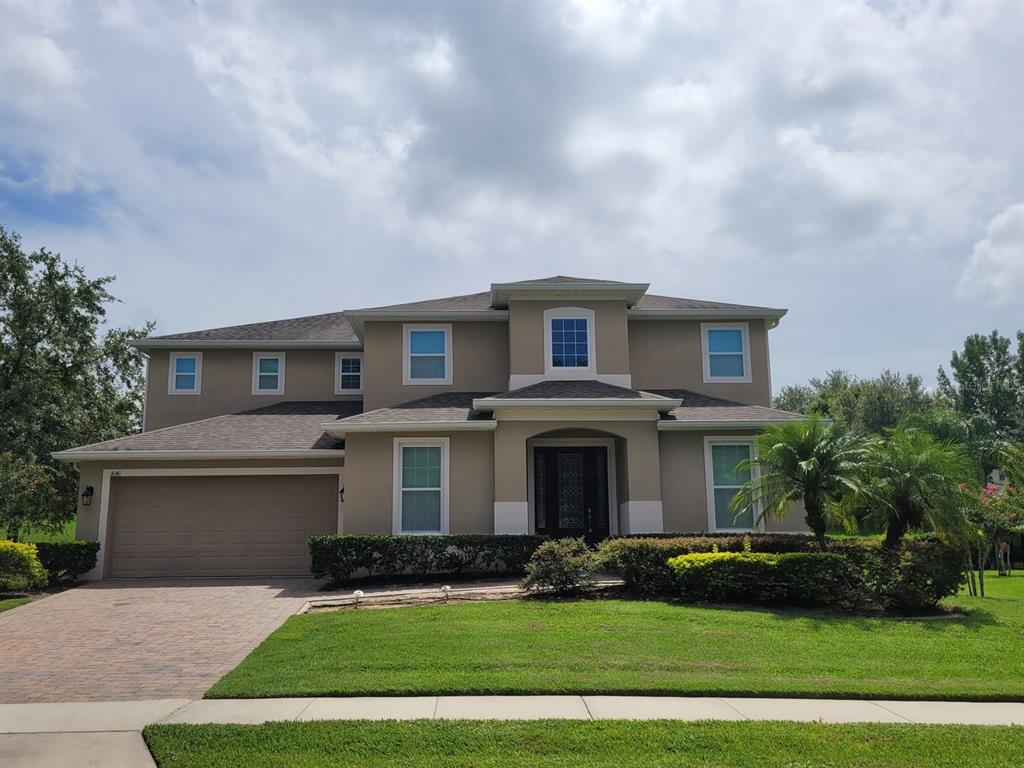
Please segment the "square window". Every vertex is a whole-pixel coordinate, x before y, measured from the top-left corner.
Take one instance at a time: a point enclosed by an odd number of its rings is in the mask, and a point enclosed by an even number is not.
[[[252,395],[279,395],[284,393],[284,383],[285,361],[284,354],[253,353],[253,380]]]
[[[168,394],[196,395],[200,394],[201,366],[202,353],[171,353],[169,361],[169,375]]]
[[[450,326],[438,327],[422,327],[406,326],[406,337],[405,344],[406,354],[404,384],[451,384],[451,360]]]
[[[362,356],[343,356],[338,352],[336,366],[336,394],[362,391]]]
[[[709,383],[717,381],[730,382],[750,382],[748,338],[748,326],[744,323],[738,324],[702,324],[702,339],[704,380]]]

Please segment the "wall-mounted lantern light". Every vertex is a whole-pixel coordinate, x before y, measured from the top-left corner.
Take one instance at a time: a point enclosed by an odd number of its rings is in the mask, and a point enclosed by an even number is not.
[[[94,495],[94,488],[91,486],[87,486],[81,495],[83,506],[90,506]]]

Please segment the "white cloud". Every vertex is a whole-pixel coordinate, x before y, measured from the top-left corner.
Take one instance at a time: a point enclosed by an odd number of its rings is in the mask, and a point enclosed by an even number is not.
[[[1017,203],[1009,206],[989,222],[985,238],[975,243],[961,277],[957,290],[960,297],[970,299],[980,298],[993,301],[998,304],[1013,305],[1019,310],[1024,309],[1024,203]]]
[[[843,350],[895,326],[929,329],[901,359],[877,342],[849,364],[931,372],[965,333],[1014,323],[1013,301],[950,314],[947,299],[979,282],[961,274],[965,251],[997,210],[1018,197],[1024,170],[1021,53],[1024,6],[999,2],[878,4],[846,0],[832,3],[553,3],[419,4],[223,3],[2,4],[4,37],[20,46],[0,84],[5,139],[0,146],[4,225],[83,262],[92,272],[119,274],[116,315],[134,323],[156,314],[165,332],[481,289],[490,281],[562,272],[654,281],[657,292],[793,307],[772,343],[777,384],[844,363]],[[844,318],[857,318],[857,334],[836,334]]]

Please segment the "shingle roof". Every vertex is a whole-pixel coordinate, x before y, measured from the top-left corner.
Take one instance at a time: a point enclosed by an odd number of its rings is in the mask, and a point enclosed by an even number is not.
[[[701,309],[712,310],[763,310],[767,312],[779,311],[772,308],[758,306],[734,304],[728,303],[644,294],[632,309],[645,310]]]
[[[351,424],[425,422],[450,422],[479,420],[488,418],[487,414],[473,409],[473,399],[489,397],[492,393],[453,392],[434,395],[388,407],[366,412],[343,419],[338,426],[345,426]]]
[[[631,285],[631,284],[618,281],[576,277],[570,276],[557,275],[544,278],[516,281],[506,284],[509,285],[527,285],[550,284],[598,284],[611,285],[615,284],[624,285]]]
[[[395,311],[484,311],[491,310],[491,296],[490,292],[477,293],[417,301],[413,302],[352,310],[354,312],[394,310]]]
[[[223,341],[245,340],[260,341],[322,341],[326,342],[345,341],[359,341],[351,325],[343,312],[336,312],[310,316],[209,329],[175,334],[151,337],[156,340]]]
[[[239,413],[220,416],[79,447],[67,452],[69,459],[77,452],[107,452],[120,454],[139,451],[275,451],[338,449],[344,445],[337,438],[326,434],[321,425],[325,422],[344,418],[359,412],[362,403],[356,401],[316,401],[312,402],[285,402]]]
[[[701,422],[724,421],[730,422],[745,421],[756,423],[778,421],[791,421],[805,419],[802,415],[763,406],[750,405],[709,396],[686,390],[652,390],[657,395],[682,400],[682,405],[667,413],[663,421],[688,422]]]
[[[643,399],[657,400],[662,398],[658,395],[618,386],[595,380],[548,380],[493,396],[497,399]]]

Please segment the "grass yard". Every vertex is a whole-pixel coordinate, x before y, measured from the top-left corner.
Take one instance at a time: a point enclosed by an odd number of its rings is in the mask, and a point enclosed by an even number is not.
[[[160,725],[147,727],[143,734],[160,768],[314,767],[407,768],[594,768],[719,767],[723,768],[841,766],[900,768],[939,767],[1002,768],[1012,763],[1012,754],[1024,754],[1024,728],[969,726],[875,725],[830,725],[811,723],[743,722],[678,723],[669,721],[532,721],[526,722],[434,721],[390,722],[370,721],[281,722],[254,726],[206,725]]]
[[[30,602],[30,598],[25,596],[6,596],[0,595],[0,613],[26,603]]]
[[[853,616],[809,611],[772,611],[723,607],[700,607],[634,600],[516,601],[405,608],[349,610],[292,617],[206,693],[208,698],[357,695],[597,693],[616,694],[802,696],[1002,700],[1024,700],[1024,656],[1016,652],[1024,633],[1024,573],[1011,578],[987,578],[987,599],[960,597],[952,602],[970,613],[964,618],[921,621]]]
[[[25,532],[20,536],[20,540],[27,543],[50,542],[72,542],[76,540],[76,520],[73,519],[64,524],[61,530],[54,532],[48,532],[41,530],[33,530]]]

